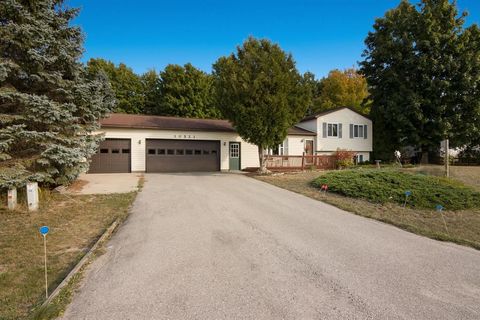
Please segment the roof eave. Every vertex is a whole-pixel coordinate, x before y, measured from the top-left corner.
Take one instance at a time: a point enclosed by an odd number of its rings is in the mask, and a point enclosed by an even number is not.
[[[103,124],[102,123],[101,128],[113,128],[140,129],[158,130],[179,131],[197,131],[218,132],[235,132],[235,130],[231,129],[226,129],[228,128],[222,129],[221,128],[215,129],[207,128],[203,129],[197,128],[160,128],[156,126],[144,126],[122,125],[117,125]]]
[[[323,111],[313,115],[308,116],[301,120],[300,123],[316,119],[322,116],[339,111],[344,109],[348,109],[355,113],[368,119],[370,120],[372,119],[368,116],[358,111],[351,107],[345,106],[341,106],[343,107],[339,107]]]
[[[289,133],[286,135],[293,136],[291,135],[300,136],[316,136],[316,134],[314,133]]]

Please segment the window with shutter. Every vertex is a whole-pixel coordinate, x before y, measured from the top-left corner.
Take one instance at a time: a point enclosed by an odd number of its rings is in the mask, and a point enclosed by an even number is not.
[[[367,126],[365,125],[358,125],[350,124],[350,138],[362,138],[366,139],[367,137]]]
[[[339,137],[340,135],[339,131],[341,130],[341,125],[337,123],[328,123],[327,126],[327,137]]]

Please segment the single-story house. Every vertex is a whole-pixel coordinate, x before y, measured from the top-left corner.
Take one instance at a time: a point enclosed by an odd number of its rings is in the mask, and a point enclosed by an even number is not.
[[[101,120],[101,128],[98,133],[105,134],[105,139],[100,145],[98,152],[91,158],[90,173],[137,172],[169,172],[242,170],[246,168],[259,166],[258,151],[256,146],[246,142],[238,135],[228,120],[198,119],[144,115],[120,114],[115,113]],[[331,154],[339,148],[357,151],[361,161],[369,160],[369,154],[372,150],[372,129],[371,120],[355,111],[345,107],[317,114],[303,119],[300,123],[289,129],[287,137],[282,144],[267,153],[274,155]],[[345,136],[343,128],[351,128]]]

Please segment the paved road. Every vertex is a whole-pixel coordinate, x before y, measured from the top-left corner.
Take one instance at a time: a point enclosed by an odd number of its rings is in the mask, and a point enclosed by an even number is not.
[[[82,286],[65,314],[65,319],[480,319],[480,251],[423,238],[384,224],[347,213],[325,204],[240,175],[216,174],[159,174],[146,176],[146,184],[135,203],[132,215],[110,242],[106,253],[91,265]]]

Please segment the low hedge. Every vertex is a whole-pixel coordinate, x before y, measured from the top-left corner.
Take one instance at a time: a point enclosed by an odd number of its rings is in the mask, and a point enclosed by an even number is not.
[[[312,181],[312,185],[320,189],[322,185],[327,184],[329,191],[353,198],[362,198],[375,203],[384,203],[389,202],[403,204],[405,200],[405,192],[410,190],[411,194],[406,205],[419,208],[434,209],[438,203],[443,206],[447,210],[457,210],[480,207],[480,193],[466,186],[459,182],[446,178],[416,174],[404,173],[392,169],[388,170],[368,169],[357,169],[351,170],[332,171],[325,174]]]

